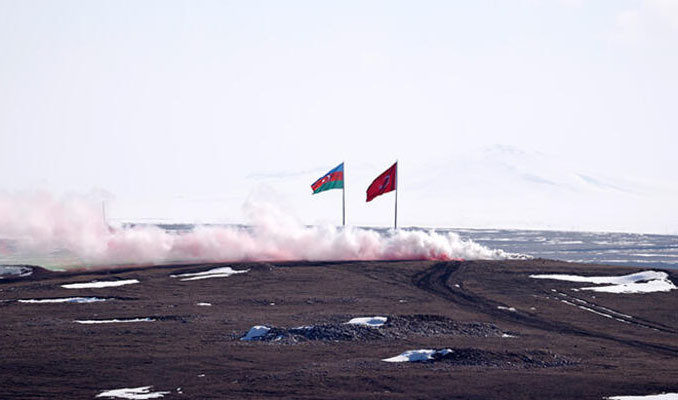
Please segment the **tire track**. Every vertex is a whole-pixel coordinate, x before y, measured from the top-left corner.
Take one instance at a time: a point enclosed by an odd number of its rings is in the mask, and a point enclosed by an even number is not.
[[[622,323],[630,324],[635,326],[671,334],[678,334],[678,331],[668,326],[641,318],[625,314],[617,311],[580,298],[576,296],[569,295],[561,292],[556,292],[559,297],[565,302],[581,309],[598,314],[602,316],[616,320]]]
[[[413,276],[412,284],[420,289],[435,295],[459,306],[488,315],[498,320],[502,320],[542,330],[610,341],[626,345],[646,352],[666,354],[674,356],[678,355],[678,348],[670,346],[617,337],[606,333],[587,330],[562,322],[554,321],[527,314],[521,311],[509,312],[502,311],[496,307],[505,306],[503,304],[470,292],[460,287],[451,287],[448,283],[450,279],[463,275],[468,267],[462,262],[445,262],[436,264],[430,268]]]

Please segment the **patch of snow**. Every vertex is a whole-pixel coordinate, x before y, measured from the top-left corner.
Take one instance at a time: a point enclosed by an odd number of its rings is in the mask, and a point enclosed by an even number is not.
[[[95,281],[84,283],[80,283],[66,284],[60,286],[67,289],[73,289],[96,288],[115,287],[139,283],[138,279],[131,279],[127,280],[105,281]]]
[[[250,341],[266,335],[270,330],[271,328],[264,326],[253,326],[244,337],[243,336],[240,340],[246,341]]]
[[[145,387],[129,388],[117,389],[105,391],[97,395],[96,398],[104,397],[113,398],[131,399],[138,400],[160,398],[164,397],[165,394],[170,394],[170,392],[166,391],[150,392],[152,386],[143,386]]]
[[[513,338],[517,337],[517,336],[505,333],[503,333],[501,337],[504,338]]]
[[[439,355],[443,356],[452,353],[451,349],[434,350],[430,349],[423,349],[419,350],[411,350],[404,352],[397,356],[381,360],[387,362],[415,362],[428,361],[434,359],[434,355]]]
[[[498,309],[512,312],[516,312],[517,310],[513,307],[497,306]]]
[[[81,324],[99,324],[120,323],[125,323],[148,322],[154,322],[156,319],[148,318],[135,318],[133,319],[122,319],[100,320],[74,320],[74,322]]]
[[[306,326],[301,326],[293,328],[295,330],[309,330],[314,328],[314,326],[312,325],[304,325]]]
[[[212,304],[210,303],[204,302],[200,302],[195,305],[200,306],[212,306]]]
[[[599,287],[589,287],[581,288],[581,290],[588,290],[598,292],[626,294],[643,293],[668,292],[677,288],[670,280],[666,279],[667,280],[652,280],[647,282],[622,284]]]
[[[539,279],[548,279],[599,284],[607,284],[610,286],[588,287],[579,289],[599,292],[614,293],[626,293],[624,294],[637,293],[668,292],[677,288],[669,278],[667,273],[659,271],[643,271],[637,273],[626,275],[605,277],[601,276],[595,277],[586,277],[574,275],[554,274],[530,275],[530,278]]]
[[[630,324],[630,322],[620,318],[617,318],[612,315],[607,314],[593,309],[591,308],[575,304],[566,300],[560,300],[560,303],[561,302],[568,305],[577,307],[581,309],[607,318],[613,319],[619,322],[627,324]],[[577,300],[579,299],[574,299]]]
[[[23,266],[0,265],[0,279],[4,279],[7,275],[12,278],[21,277],[31,276],[33,272],[32,268]]]
[[[608,314],[603,313],[595,310],[591,308],[583,306],[578,306],[578,308],[582,309],[589,312],[602,316],[608,318],[613,319],[614,317]]]
[[[621,313],[599,305],[597,305],[597,307],[612,314],[614,314],[624,318],[633,319],[633,316]]]
[[[347,322],[347,324],[359,325],[373,327],[379,327],[384,325],[387,321],[387,317],[379,316],[372,317],[362,317],[354,318]]]
[[[619,396],[607,397],[606,400],[678,400],[678,393],[665,393],[661,394],[652,395],[638,396]]]
[[[73,297],[69,298],[64,298],[42,299],[20,299],[16,300],[20,303],[37,304],[63,303],[90,303],[107,301],[107,299],[94,297]]]
[[[176,275],[170,275],[170,277],[175,278],[184,278],[180,281],[188,281],[205,279],[212,278],[227,277],[235,274],[239,274],[249,272],[249,270],[234,270],[229,267],[221,267],[210,270],[201,272],[193,273],[188,273]]]

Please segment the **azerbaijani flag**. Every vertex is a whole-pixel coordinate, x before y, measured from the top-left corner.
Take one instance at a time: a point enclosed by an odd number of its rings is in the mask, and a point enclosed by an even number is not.
[[[344,164],[343,162],[336,167],[314,182],[311,186],[314,195],[321,192],[332,189],[340,189],[344,188]]]

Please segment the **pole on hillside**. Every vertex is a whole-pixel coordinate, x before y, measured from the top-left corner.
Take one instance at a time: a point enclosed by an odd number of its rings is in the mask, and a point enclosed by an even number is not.
[[[397,201],[398,195],[397,197],[398,189],[398,174],[399,176],[398,167],[398,160],[396,160],[396,175],[395,180],[396,178],[395,191],[395,206],[394,225],[394,229],[397,229]]]
[[[346,183],[345,174],[345,167],[344,165],[344,170],[343,174],[344,174],[343,178],[342,191],[342,226],[346,227],[345,226],[345,187]],[[344,164],[344,162],[341,163]]]

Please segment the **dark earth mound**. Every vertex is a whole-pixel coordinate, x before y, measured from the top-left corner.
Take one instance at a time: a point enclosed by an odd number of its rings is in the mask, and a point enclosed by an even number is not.
[[[436,352],[433,356],[433,360],[428,362],[444,362],[450,364],[461,366],[476,366],[506,368],[546,368],[570,366],[575,365],[575,362],[557,354],[547,351],[504,352],[490,351],[473,348],[452,348],[450,352]]]
[[[505,333],[494,324],[477,322],[465,323],[459,322],[443,316],[433,315],[415,315],[413,316],[400,316],[390,317],[384,326],[384,330],[386,334],[392,337],[403,338],[414,335],[427,336],[450,335],[459,335],[483,337],[500,337]]]
[[[389,339],[403,339],[414,335],[431,337],[445,335],[460,335],[484,337],[500,337],[506,334],[492,324],[482,323],[461,323],[442,316],[428,315],[414,315],[412,316],[389,316],[385,324],[379,327],[373,327],[344,323],[331,323],[310,325],[291,328],[271,327],[266,334],[250,339],[250,341],[279,343],[284,344],[297,343],[309,340],[332,341],[355,341]],[[245,338],[246,334],[238,336],[241,340]]]
[[[384,335],[379,331],[373,328],[351,325],[329,324],[320,325],[300,327],[284,329],[286,328],[273,327],[265,334],[254,338],[250,340],[255,342],[290,343],[297,343],[305,341],[357,341],[383,339]],[[240,339],[244,341],[244,334]]]

